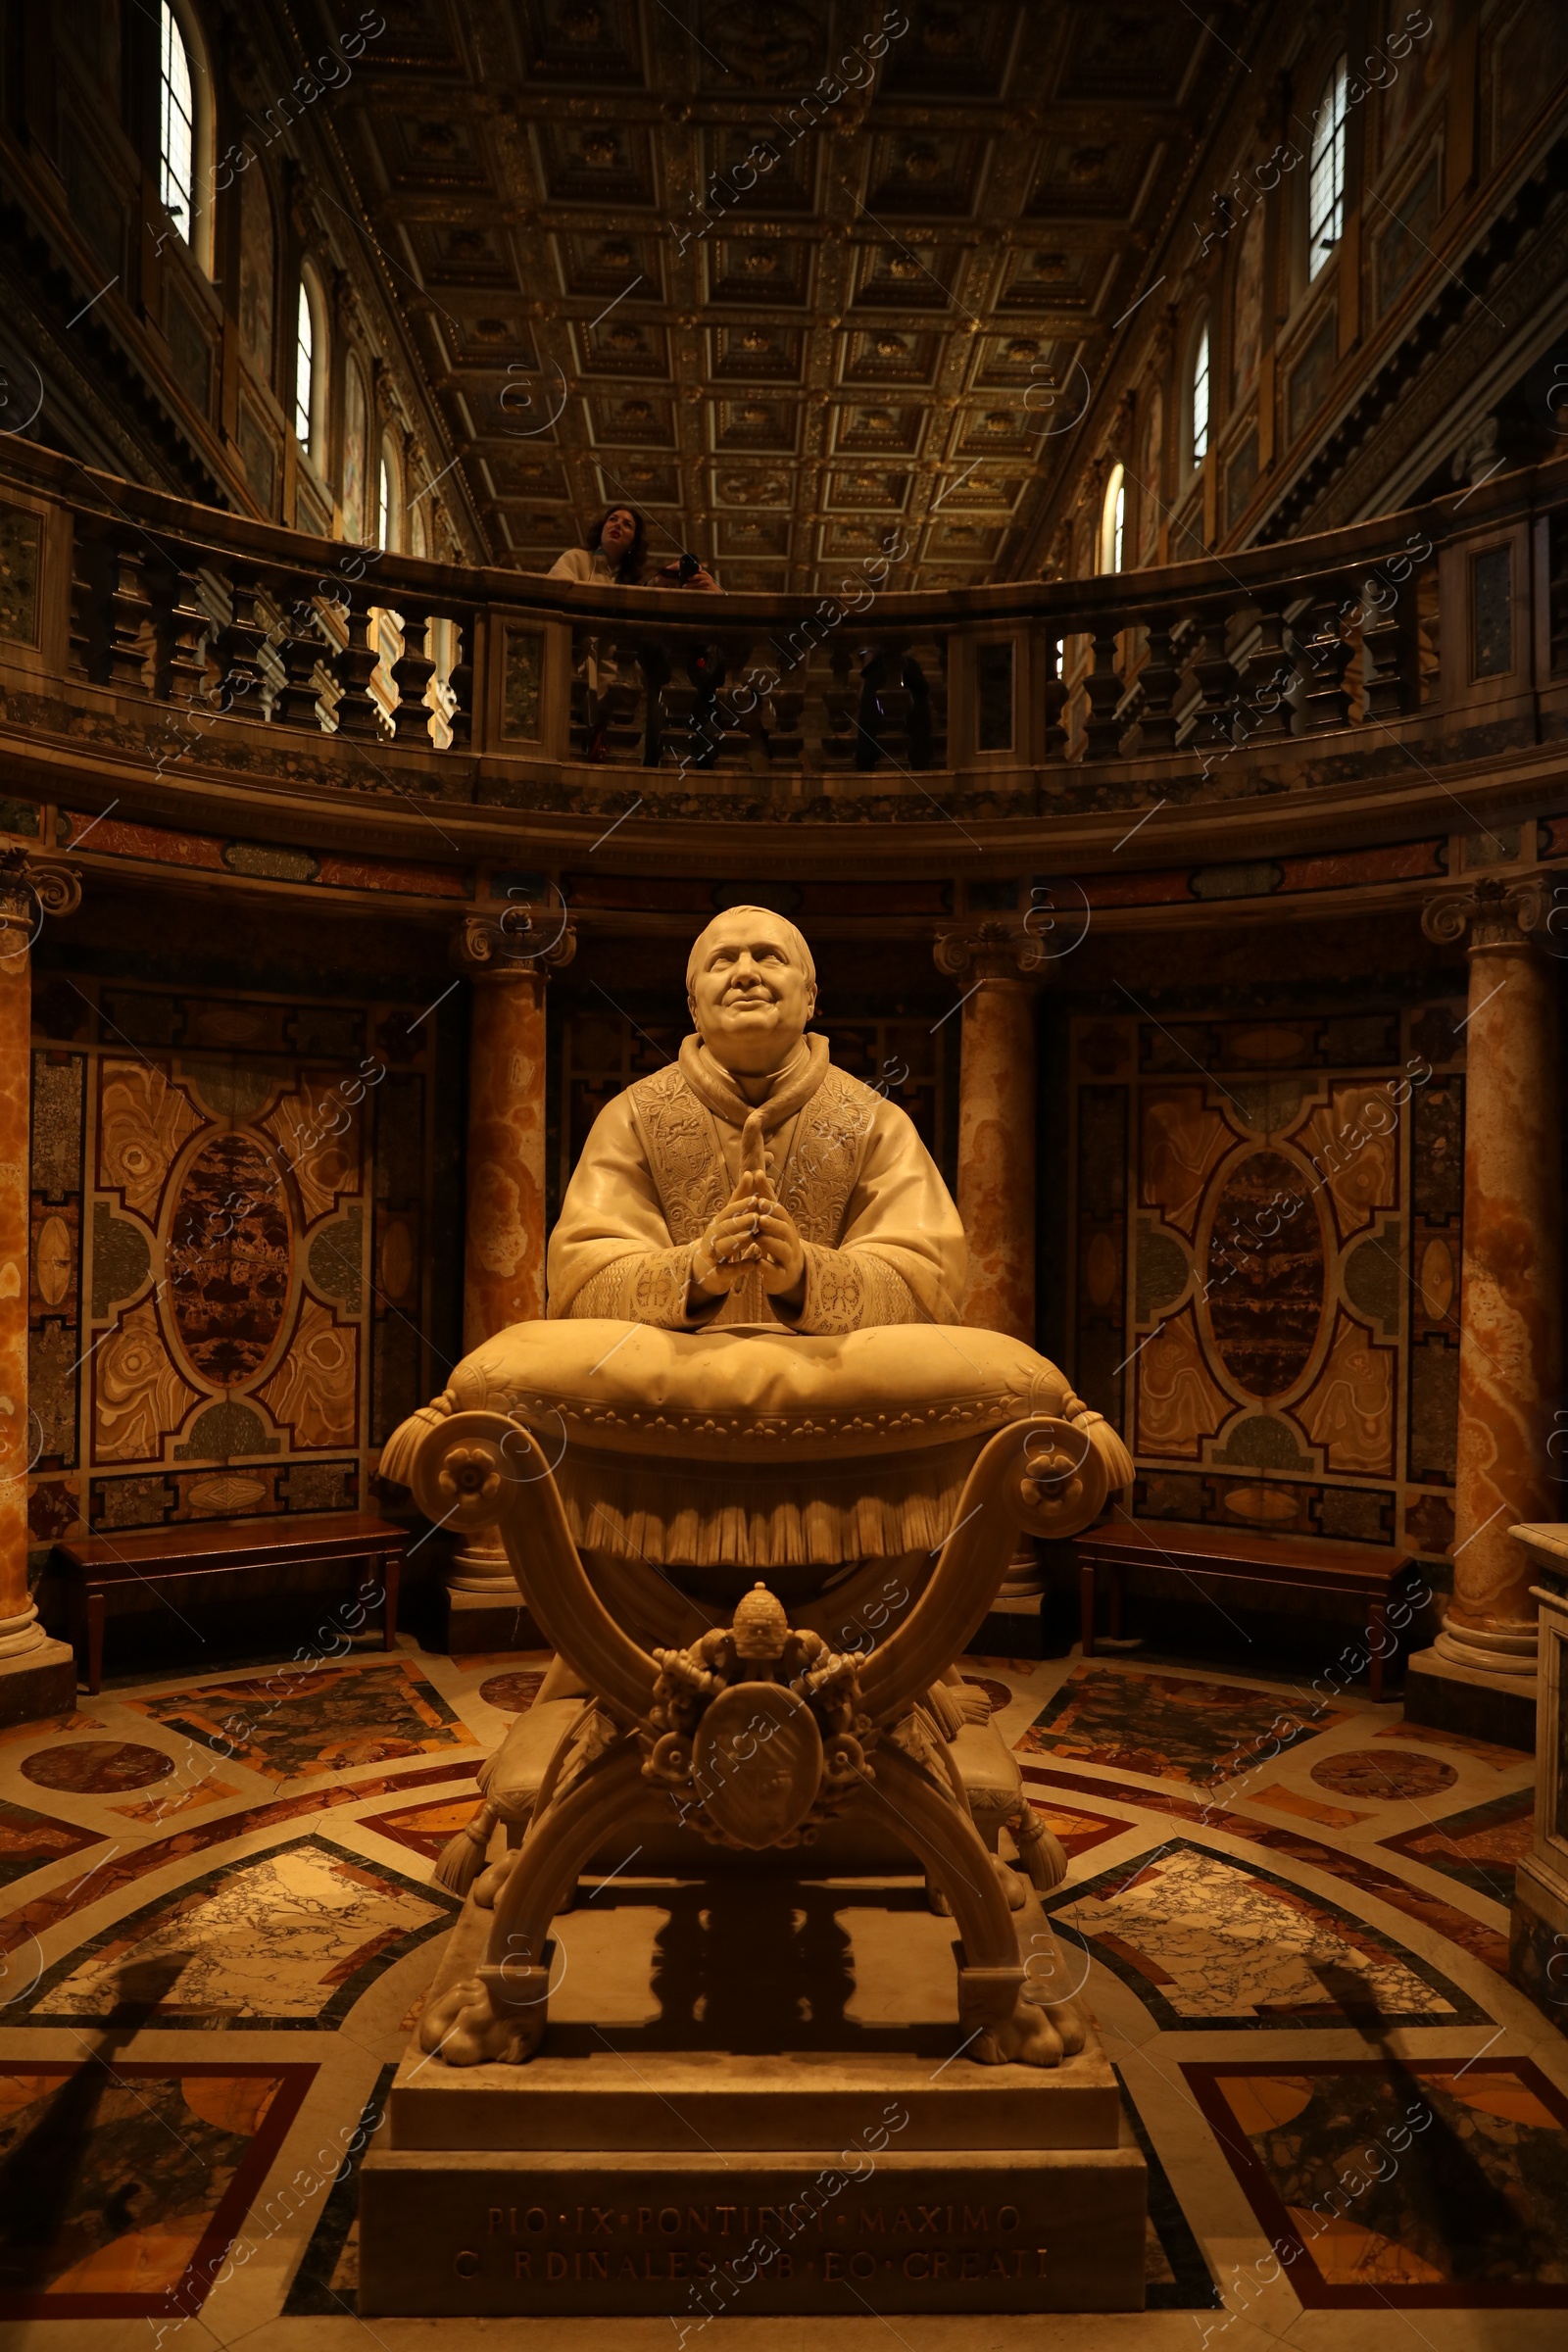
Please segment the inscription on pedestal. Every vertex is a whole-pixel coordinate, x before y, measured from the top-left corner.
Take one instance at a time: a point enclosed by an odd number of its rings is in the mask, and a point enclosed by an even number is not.
[[[1144,2169],[1135,2151],[1098,2150],[1030,2158],[869,2167],[861,2178],[831,2166],[818,2171],[752,2157],[702,2173],[685,2163],[648,2167],[533,2157],[434,2175],[436,2159],[391,2154],[368,2159],[363,2178],[362,2241],[368,2310],[454,2315],[638,2313],[667,2315],[679,2329],[732,2314],[858,2310],[857,2292],[892,2310],[1010,2311],[1139,2308],[1142,2298]],[[968,2195],[954,2195],[955,2170],[969,2175]]]

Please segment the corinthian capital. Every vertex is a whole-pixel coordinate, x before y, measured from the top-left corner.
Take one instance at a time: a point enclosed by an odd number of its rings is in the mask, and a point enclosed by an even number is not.
[[[563,906],[513,904],[495,913],[473,911],[465,916],[453,941],[453,959],[458,969],[471,979],[526,976],[542,980],[570,963],[575,954],[576,936]]]
[[[955,979],[972,974],[976,980],[1016,979],[1034,974],[1049,960],[1044,945],[1021,921],[1004,917],[989,917],[963,930],[939,934],[933,949],[937,969]]]
[[[1551,894],[1547,878],[1537,872],[1513,878],[1481,877],[1473,884],[1437,895],[1425,907],[1421,921],[1425,934],[1438,944],[1452,945],[1462,940],[1468,928],[1471,949],[1525,948],[1531,934],[1544,935],[1549,926]]]
[[[37,935],[45,914],[68,915],[81,903],[80,872],[63,861],[14,845],[0,853],[0,931],[24,934],[29,944]]]

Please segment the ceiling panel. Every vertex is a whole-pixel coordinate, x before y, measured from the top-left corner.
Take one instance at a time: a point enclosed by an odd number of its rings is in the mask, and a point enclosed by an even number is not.
[[[539,568],[615,496],[647,504],[663,539],[714,555],[728,583],[825,589],[896,526],[912,540],[900,576],[927,586],[1004,571],[1065,457],[1048,403],[1024,395],[1098,365],[1113,320],[1138,292],[1146,221],[1173,203],[1231,62],[1192,11],[1137,0],[1108,13],[1082,0],[906,4],[879,61],[866,53],[880,12],[831,0],[387,0],[389,30],[333,99],[333,122],[369,224],[411,316],[496,558]]]

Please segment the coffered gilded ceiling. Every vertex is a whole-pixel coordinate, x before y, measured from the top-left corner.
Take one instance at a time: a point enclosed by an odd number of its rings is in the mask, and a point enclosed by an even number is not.
[[[1192,13],[1165,0],[890,6],[867,0],[381,0],[388,26],[335,101],[333,121],[393,289],[406,306],[497,562],[540,570],[613,498],[647,509],[656,555],[696,547],[734,588],[825,589],[895,526],[907,538],[903,585],[956,586],[1008,572],[1066,446],[1069,419],[1180,191],[1231,60]]]

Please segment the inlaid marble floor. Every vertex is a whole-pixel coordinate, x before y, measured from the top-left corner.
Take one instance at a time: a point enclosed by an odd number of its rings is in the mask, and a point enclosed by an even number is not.
[[[1071,1867],[1051,1902],[1071,1976],[1095,2012],[1152,2170],[1147,2313],[1110,2318],[725,2318],[710,2340],[763,2352],[888,2344],[981,2352],[1008,2346],[1248,2352],[1266,2343],[1346,2352],[1410,2339],[1437,2352],[1552,2352],[1568,2338],[1568,2038],[1503,1978],[1511,1871],[1529,1842],[1529,1759],[1403,1725],[1397,1704],[1293,1715],[1294,1690],[1266,1678],[1105,1659],[969,1662]],[[404,1643],[401,1653],[108,1689],[67,1719],[0,1734],[0,2344],[82,2352],[496,2345],[663,2348],[679,2336],[668,2321],[416,2322],[357,2317],[354,2152],[379,2107],[456,1906],[429,1879],[433,1857],[473,1807],[475,1770],[539,1688],[540,1656],[447,1660]]]

